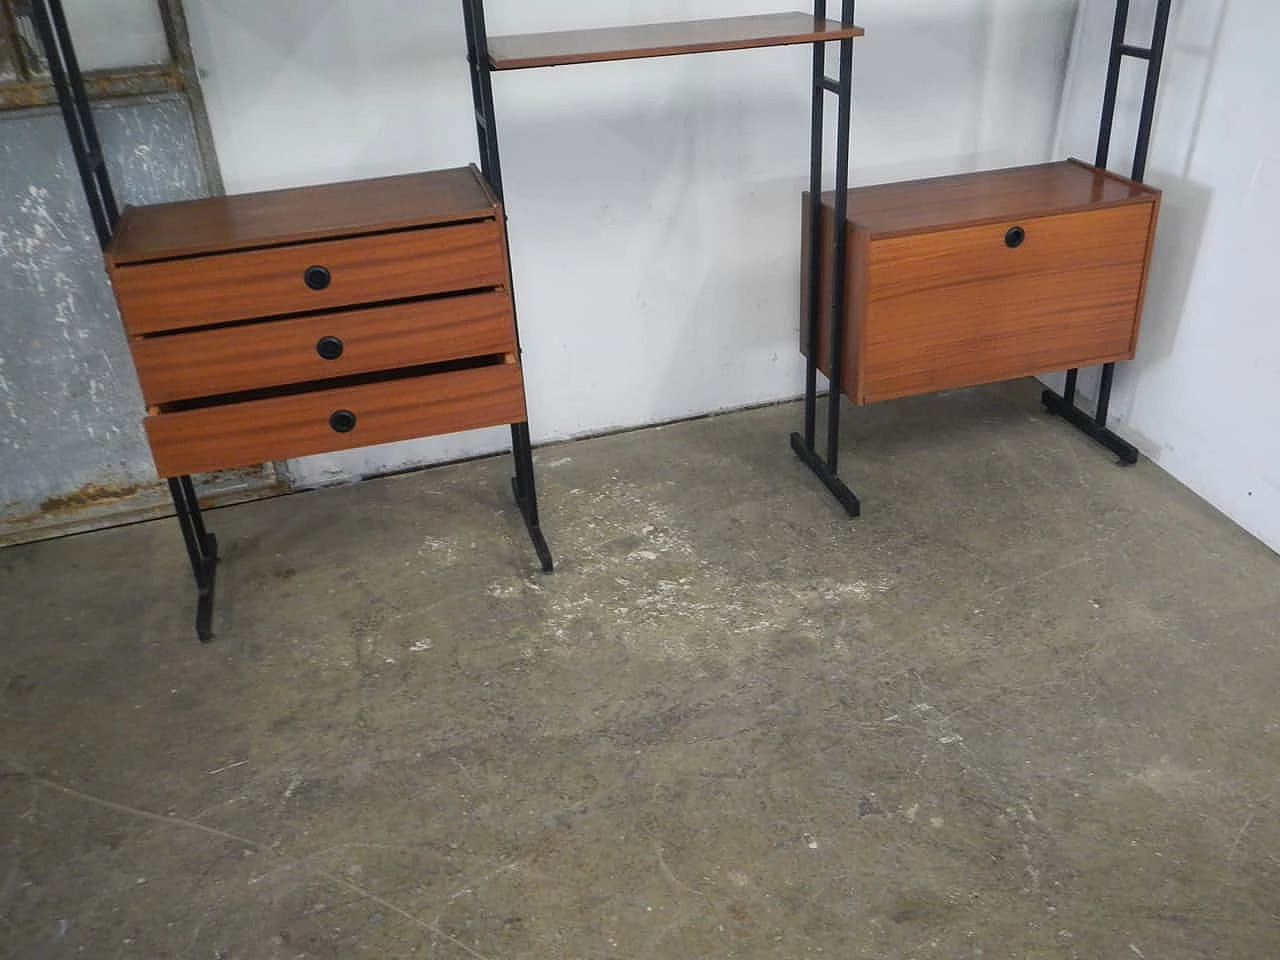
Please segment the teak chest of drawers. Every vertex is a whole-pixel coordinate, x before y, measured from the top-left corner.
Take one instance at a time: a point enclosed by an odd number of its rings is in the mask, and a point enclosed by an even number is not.
[[[524,393],[517,353],[503,219],[498,206],[472,169],[458,170],[127,210],[106,257],[148,412],[145,425],[159,475],[169,477],[525,420]]]
[[[857,405],[1133,358],[1160,198],[1156,190],[1073,160],[1057,163],[853,189],[848,192],[847,287],[843,312],[842,389]],[[834,197],[823,197],[821,303],[830,303],[830,258]],[[819,326],[818,365],[826,373],[831,369],[827,325]],[[810,231],[806,201],[803,258],[808,269]],[[808,355],[807,329],[802,323],[801,348]]]
[[[184,481],[174,489],[198,582],[207,573],[210,592],[217,545],[204,533],[189,474],[505,424],[512,425],[516,459],[516,496],[545,570],[551,562],[538,526],[503,210],[474,167],[411,175],[128,209],[105,255],[148,413],[145,428],[159,475]],[[198,628],[207,640],[209,610]]]

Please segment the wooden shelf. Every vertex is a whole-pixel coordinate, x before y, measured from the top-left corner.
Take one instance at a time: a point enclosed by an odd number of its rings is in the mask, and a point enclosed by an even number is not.
[[[843,27],[839,22],[817,19],[803,12],[765,15],[497,37],[489,38],[490,63],[494,70],[509,70],[802,44],[859,37],[865,32],[859,26]]]

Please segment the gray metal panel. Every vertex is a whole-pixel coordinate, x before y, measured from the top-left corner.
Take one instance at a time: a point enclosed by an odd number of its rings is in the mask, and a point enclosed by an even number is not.
[[[61,117],[54,109],[0,114],[0,516],[10,519],[155,483],[156,477],[141,426],[143,404]],[[204,195],[206,183],[186,98],[171,94],[94,108],[120,204],[152,203]]]

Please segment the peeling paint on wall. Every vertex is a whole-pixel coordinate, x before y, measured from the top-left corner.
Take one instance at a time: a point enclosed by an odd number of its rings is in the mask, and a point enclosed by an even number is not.
[[[143,404],[62,121],[56,110],[37,110],[0,115],[0,498],[6,518],[38,513],[52,504],[69,504],[77,491],[136,489],[157,482],[141,426]],[[206,188],[189,107],[181,96],[159,96],[94,108],[120,203],[153,203],[202,195]]]

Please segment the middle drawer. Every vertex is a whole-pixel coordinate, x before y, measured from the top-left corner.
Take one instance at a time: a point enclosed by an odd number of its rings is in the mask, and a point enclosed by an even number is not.
[[[513,314],[509,294],[504,291],[384,306],[331,314],[131,340],[131,350],[145,401],[152,405],[494,354],[516,352]]]

